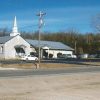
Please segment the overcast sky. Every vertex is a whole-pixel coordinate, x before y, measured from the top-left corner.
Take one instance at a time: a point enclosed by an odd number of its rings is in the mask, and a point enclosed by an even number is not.
[[[36,15],[40,10],[44,12],[46,12],[46,16],[44,17],[45,25],[43,28],[43,31],[51,31],[49,32],[55,31],[53,32],[60,31],[65,31],[72,28],[76,29],[78,31],[83,33],[88,32],[92,32],[93,30],[91,26],[91,22],[92,18],[98,14],[100,14],[100,1],[98,0],[0,0],[0,28],[2,28],[6,27],[10,29],[11,29],[13,22],[14,16],[18,17],[17,18],[18,23],[19,31],[36,31],[38,28],[38,18]]]

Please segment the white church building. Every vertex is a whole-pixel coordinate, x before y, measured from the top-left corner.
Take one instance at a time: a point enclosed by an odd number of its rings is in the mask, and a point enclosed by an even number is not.
[[[38,40],[34,40],[24,39],[21,37],[19,31],[18,33],[17,21],[15,16],[14,21],[14,22],[13,26],[12,31],[9,36],[6,36],[0,37],[0,59],[19,59],[21,56],[25,55],[29,55],[33,52],[34,53],[36,53],[36,51],[38,48]],[[56,58],[57,58],[57,54],[59,53],[66,54],[71,54],[72,56],[73,52],[74,48],[73,50],[72,48],[68,46],[63,44],[64,43],[59,42],[47,41],[42,41],[40,42],[41,52],[41,58],[45,57],[44,54],[47,53],[47,57],[49,57],[50,54],[54,55],[51,57]]]

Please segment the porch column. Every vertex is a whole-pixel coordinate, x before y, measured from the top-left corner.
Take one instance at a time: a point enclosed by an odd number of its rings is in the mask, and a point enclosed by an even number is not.
[[[48,49],[48,59],[49,57],[49,47]]]
[[[40,52],[40,58],[43,58],[43,49],[41,49]]]

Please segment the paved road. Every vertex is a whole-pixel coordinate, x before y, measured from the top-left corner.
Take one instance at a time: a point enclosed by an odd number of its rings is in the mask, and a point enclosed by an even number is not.
[[[91,73],[96,72],[100,72],[100,67],[76,67],[78,68],[73,68],[59,69],[54,69],[44,70],[46,69],[42,70],[44,69],[32,70],[0,70],[0,77],[17,77],[28,76],[41,75],[45,75],[60,74],[68,74],[79,73],[90,72]]]
[[[41,63],[61,63],[72,64],[76,63],[74,64],[82,64],[84,62],[100,62],[100,58],[96,59],[43,59],[42,58]],[[35,63],[32,61],[28,61],[14,60],[0,60],[0,63],[3,64],[17,64],[30,63]]]

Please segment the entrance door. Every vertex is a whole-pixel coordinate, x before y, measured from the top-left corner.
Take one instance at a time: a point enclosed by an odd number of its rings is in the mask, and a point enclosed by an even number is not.
[[[17,47],[16,49],[15,47],[16,53],[16,55],[19,56],[24,56],[25,54],[25,50],[23,48],[19,47]]]

